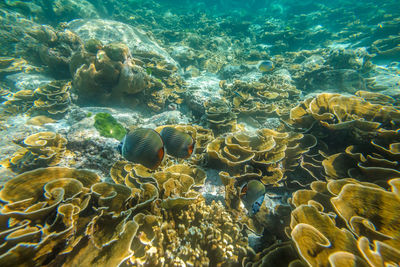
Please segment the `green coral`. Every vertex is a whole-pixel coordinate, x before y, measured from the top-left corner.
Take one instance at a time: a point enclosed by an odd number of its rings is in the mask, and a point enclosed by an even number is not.
[[[95,120],[94,127],[99,131],[100,135],[101,135],[105,137],[111,137],[120,140],[125,136],[126,132],[125,128],[111,115],[107,113],[100,112],[95,115]]]

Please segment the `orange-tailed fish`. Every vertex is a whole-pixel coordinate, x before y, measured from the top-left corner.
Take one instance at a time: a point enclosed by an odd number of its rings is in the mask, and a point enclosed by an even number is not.
[[[195,149],[195,141],[191,135],[187,133],[180,131],[175,128],[171,127],[166,127],[161,130],[160,134],[163,141],[166,149],[166,153],[174,157],[179,158],[187,158],[191,156]]]
[[[135,163],[139,163],[146,167],[150,169],[156,169],[161,163],[164,157],[165,152],[164,149],[164,145],[160,135],[152,129],[146,128],[137,128],[131,132],[126,135],[119,146],[119,150],[122,156],[126,159],[130,161]]]
[[[273,70],[274,68],[274,64],[273,62],[269,60],[266,60],[259,63],[258,68],[261,72],[269,72]]]

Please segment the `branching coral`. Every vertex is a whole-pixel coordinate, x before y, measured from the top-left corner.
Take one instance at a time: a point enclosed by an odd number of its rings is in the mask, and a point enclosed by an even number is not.
[[[162,223],[159,217],[147,217],[146,221],[142,222],[138,230],[141,242],[137,242],[134,251],[138,251],[130,259],[131,263],[138,265],[169,266],[186,264],[196,266],[239,266],[245,255],[251,250],[248,246],[247,239],[242,235],[239,227],[233,220],[229,213],[226,212],[221,204],[213,202],[211,205],[206,205],[204,199],[200,199],[195,203],[188,205],[186,209],[177,212],[163,211],[164,221]],[[152,224],[152,229],[147,227]],[[139,253],[142,251],[146,253]]]

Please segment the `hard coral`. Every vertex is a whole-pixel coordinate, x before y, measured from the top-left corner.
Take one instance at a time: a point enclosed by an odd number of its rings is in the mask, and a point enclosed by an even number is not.
[[[213,129],[214,133],[217,134],[230,131],[237,129],[237,125],[236,120],[237,117],[232,111],[229,104],[225,101],[221,99],[216,99],[218,100],[213,100],[205,103],[206,117],[210,128]]]
[[[239,226],[233,220],[220,203],[213,202],[211,205],[206,205],[204,199],[199,199],[196,203],[190,204],[187,209],[176,212],[171,212],[167,211],[163,212],[164,222],[161,222],[159,217],[154,223],[153,230],[150,232],[145,230],[143,225],[143,236],[147,237],[140,244],[145,248],[135,247],[135,251],[147,251],[137,256],[135,252],[129,263],[139,265],[167,266],[189,264],[195,266],[240,266],[243,259],[251,249],[248,247],[247,238],[241,234]],[[151,232],[152,239],[147,238]]]
[[[15,172],[19,173],[37,168],[50,166],[54,166],[60,163],[66,149],[67,140],[59,134],[52,132],[40,132],[15,141],[13,142],[22,147],[11,158],[6,160],[4,163]]]
[[[267,129],[260,129],[255,136],[244,133],[234,133],[223,137],[219,137],[207,145],[208,161],[210,166],[218,167],[229,171],[232,175],[236,175],[240,176],[246,166],[251,166],[256,170],[262,170],[260,176],[264,184],[276,184],[284,177],[284,172],[292,170],[299,165],[298,159],[312,147],[316,145],[316,141],[314,136],[291,133],[282,133]],[[258,171],[252,172],[257,173]]]
[[[115,163],[110,172],[113,180],[117,183],[125,185],[135,190],[139,189],[146,184],[150,184],[156,187],[157,195],[160,198],[162,207],[168,209],[178,209],[194,202],[201,195],[194,189],[202,186],[204,184],[206,176],[205,172],[200,168],[194,166],[179,164],[180,165],[165,166],[164,165],[160,171],[153,172],[139,164],[131,164],[127,162],[120,161]]]
[[[177,74],[177,69],[158,56],[150,53],[135,53],[135,57],[131,56],[128,46],[122,43],[112,43],[104,45],[99,41],[91,38],[86,44],[84,49],[75,52],[70,61],[70,70],[73,76],[73,83],[76,88],[78,96],[78,101],[85,104],[90,103],[96,98],[96,103],[107,104],[111,103],[131,107],[138,105],[141,101],[153,110],[158,111],[164,108],[166,103],[175,103],[180,104],[182,101],[178,94],[183,86],[183,81]]]
[[[43,63],[48,66],[51,72],[58,77],[65,78],[70,77],[69,66],[73,52],[82,49],[83,45],[79,37],[75,34],[68,30],[58,31],[49,26],[42,26],[34,28],[31,32],[27,33],[40,43],[35,46],[33,50],[37,53]]]
[[[361,266],[379,266],[399,262],[400,258],[399,219],[394,210],[398,209],[400,204],[398,196],[398,190],[399,182],[397,178],[389,181],[392,191],[387,191],[374,184],[359,182],[353,179],[343,179],[326,182],[314,182],[311,186],[312,190],[301,190],[294,193],[292,202],[297,208],[292,212],[291,235],[301,256],[312,266],[327,265],[331,264],[335,266],[339,264],[357,264]],[[338,229],[343,225],[347,227],[344,229]],[[335,218],[335,214],[340,215]]]
[[[318,95],[314,98],[307,99],[291,110],[290,115],[290,123],[305,128],[310,128],[315,123],[319,124],[331,130],[355,129],[359,133],[364,133],[374,132],[379,128],[392,129],[400,118],[400,111],[393,106],[389,105],[384,106],[377,104],[372,104],[360,97],[350,96],[345,96],[338,94],[323,93]]]
[[[72,83],[60,80],[50,82],[49,84],[40,87],[35,90],[21,90],[11,95],[11,99],[4,102],[5,108],[5,112],[13,114],[18,113],[27,113],[31,115],[43,115],[57,119],[61,118],[68,112],[71,101],[70,94],[71,84]]]

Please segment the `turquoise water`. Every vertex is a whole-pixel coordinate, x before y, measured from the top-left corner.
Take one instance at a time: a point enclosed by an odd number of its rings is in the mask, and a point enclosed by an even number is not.
[[[0,1],[0,266],[400,266],[400,189],[400,108],[400,11],[398,1],[271,1],[267,0],[157,1],[37,0],[37,1]]]

